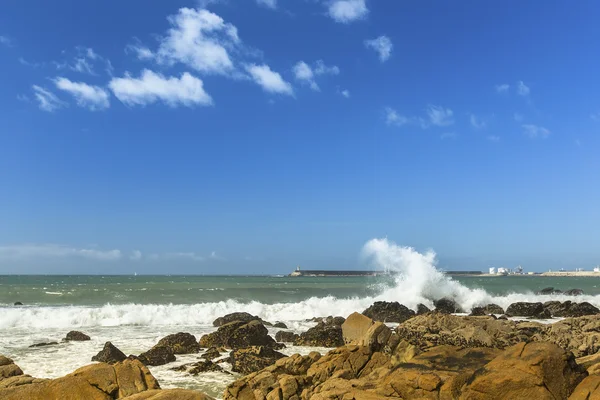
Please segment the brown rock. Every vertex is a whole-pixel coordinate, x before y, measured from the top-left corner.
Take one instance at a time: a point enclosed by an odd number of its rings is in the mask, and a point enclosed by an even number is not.
[[[87,335],[79,331],[71,331],[69,332],[68,332],[64,340],[67,341],[88,341],[92,339]]]
[[[517,302],[510,305],[506,310],[506,314],[510,316],[517,317],[533,317],[540,314],[544,312],[544,308],[542,303]]]
[[[238,349],[231,351],[229,361],[232,366],[232,371],[247,374],[256,372],[274,364],[277,360],[286,357],[283,354],[276,351],[271,348],[262,346],[253,346],[251,347]]]
[[[92,361],[108,363],[109,364],[114,364],[118,362],[124,361],[127,357],[125,354],[110,342],[106,342],[103,349],[99,353],[92,357]]]
[[[446,314],[463,313],[464,311],[461,306],[452,299],[443,298],[434,302],[436,312],[437,311]]]
[[[213,347],[211,347],[204,353],[203,353],[201,357],[207,360],[213,360],[220,357],[221,353],[220,352],[217,348]]]
[[[397,302],[392,302],[378,301],[361,313],[375,321],[388,322],[394,322],[401,323],[415,316],[415,312],[412,310]]]
[[[214,400],[214,399],[206,395],[196,391],[183,389],[170,389],[168,390],[150,390],[124,398],[124,400]]]
[[[489,304],[484,307],[483,308],[486,314],[497,314],[501,315],[505,313],[504,309],[498,305],[494,304]]]
[[[575,389],[568,399],[571,400],[595,400],[600,399],[600,375],[590,375],[583,380]]]
[[[220,326],[217,331],[201,337],[200,342],[200,347],[224,347],[234,349],[252,346],[265,346],[275,348],[282,348],[283,345],[277,343],[273,338],[268,335],[268,331],[260,321],[253,320],[247,323],[236,321]]]
[[[314,327],[303,333],[294,341],[294,345],[299,346],[326,347],[335,347],[342,346],[344,343],[342,332],[342,328],[340,326],[332,324],[328,324],[321,322]]]
[[[169,335],[163,338],[157,343],[156,347],[165,347],[170,348],[173,354],[190,354],[197,353],[201,350],[201,346],[199,345],[195,336],[189,333],[178,332],[178,333]]]
[[[374,323],[374,322],[371,318],[366,316],[364,313],[362,314],[355,312],[349,316],[341,326],[343,338],[345,343],[351,343],[356,342],[362,338]]]
[[[228,324],[232,322],[243,322],[247,323],[251,321],[257,320],[263,322],[258,316],[254,316],[246,312],[237,312],[235,313],[228,314],[222,317],[220,317],[213,321],[213,327],[219,327]]]
[[[40,343],[37,343],[29,346],[29,348],[47,347],[48,346],[58,345],[58,342],[44,342]]]
[[[144,365],[151,366],[158,366],[166,364],[172,362],[176,361],[176,358],[172,351],[172,348],[156,346],[151,349],[139,355],[138,358]]]
[[[210,372],[225,372],[220,365],[216,364],[209,360],[200,361],[195,363],[189,363],[170,369],[176,371],[183,371],[187,372],[192,375],[197,375],[201,373]]]
[[[284,331],[278,331],[276,334],[275,338],[277,342],[281,342],[292,343],[300,336],[292,332]]]
[[[587,375],[583,367],[578,366],[572,353],[566,351],[551,343],[519,343],[505,351],[474,374],[466,383],[459,399],[490,399],[567,399],[575,388]]]

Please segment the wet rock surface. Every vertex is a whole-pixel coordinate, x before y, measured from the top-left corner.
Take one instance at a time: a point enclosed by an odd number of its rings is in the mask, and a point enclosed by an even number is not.
[[[463,313],[464,311],[460,305],[453,300],[448,298],[444,298],[438,300],[434,302],[435,311],[446,314]]]
[[[210,360],[204,360],[198,362],[185,364],[171,369],[172,371],[186,372],[192,375],[198,375],[202,373],[211,372],[218,372],[229,373],[222,368],[219,364],[214,363]]]
[[[201,349],[201,347],[197,340],[195,336],[189,333],[178,332],[178,333],[169,335],[163,338],[157,343],[156,347],[165,347],[170,349],[173,354],[189,354],[198,353]]]
[[[253,320],[247,323],[242,321],[236,321],[228,323],[219,327],[217,331],[206,335],[202,336],[199,343],[201,347],[207,348],[212,347],[223,347],[231,349],[235,349],[253,346],[264,346],[279,349],[283,346],[270,337],[266,328],[259,320]]]
[[[535,303],[521,302],[513,303],[506,309],[506,315],[517,317],[533,317],[540,314],[544,312],[543,304],[539,302]]]
[[[276,334],[275,338],[277,342],[286,343],[292,343],[297,339],[299,338],[299,335],[295,333],[287,331],[278,331]]]
[[[232,366],[232,371],[245,374],[249,374],[263,369],[273,364],[278,360],[285,357],[285,355],[276,351],[271,348],[262,346],[254,346],[250,347],[233,350],[230,354],[229,362]]]
[[[168,363],[176,361],[176,357],[171,348],[159,346],[156,346],[151,349],[141,354],[137,357],[144,365],[151,366],[157,366],[164,365]]]
[[[335,347],[342,346],[344,343],[341,325],[337,325],[337,321],[331,321],[330,325],[325,322],[320,322],[314,327],[303,333],[294,341],[294,345],[299,346],[326,347]]]
[[[102,362],[110,364],[114,364],[125,360],[127,357],[125,354],[110,342],[106,342],[103,348],[99,353],[92,357],[91,361]]]
[[[392,302],[378,301],[362,312],[362,314],[376,321],[387,322],[394,322],[401,323],[417,315],[414,311],[397,302]]]
[[[88,341],[92,339],[86,334],[79,331],[71,331],[69,332],[68,332],[64,340],[67,341]]]

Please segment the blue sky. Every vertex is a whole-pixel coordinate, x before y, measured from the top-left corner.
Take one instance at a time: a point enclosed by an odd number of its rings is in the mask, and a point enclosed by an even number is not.
[[[318,268],[361,268],[360,250],[368,239],[386,236],[400,244],[437,251],[441,267],[472,269],[522,264],[529,270],[565,267],[593,267],[600,262],[600,82],[599,3],[591,0],[577,2],[503,1],[246,0],[242,1],[101,1],[4,1],[0,7],[1,114],[0,161],[0,273],[286,273],[297,265]]]

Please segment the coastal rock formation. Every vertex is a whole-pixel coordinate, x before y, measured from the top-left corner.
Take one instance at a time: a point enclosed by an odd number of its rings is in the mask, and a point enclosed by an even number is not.
[[[420,303],[417,306],[417,308],[416,315],[420,315],[425,314],[431,311],[428,307]]]
[[[356,313],[351,314],[341,326],[343,339],[346,344],[355,342],[361,339],[367,332],[374,322],[371,318],[362,314]]]
[[[29,346],[29,348],[45,347],[50,346],[57,345],[60,343],[56,342],[43,342],[41,343],[37,343]]]
[[[221,354],[219,350],[215,347],[211,347],[204,352],[201,357],[204,359],[209,360],[213,360],[220,357]]]
[[[326,317],[315,317],[307,321],[309,321],[319,323],[323,323],[327,325],[335,325],[340,326],[344,323],[345,319],[344,317],[339,316],[333,317],[335,316],[328,316]]]
[[[0,379],[3,379],[21,375],[23,375],[23,371],[15,364],[14,364],[13,360],[4,356],[0,355]]]
[[[199,375],[200,373],[211,372],[224,372],[229,373],[225,371],[220,365],[216,364],[209,360],[205,360],[194,363],[190,363],[179,366],[171,369],[177,371],[184,371],[192,375]]]
[[[572,353],[564,350],[552,343],[520,343],[508,349],[478,371],[469,379],[462,390],[461,399],[553,399],[567,399],[575,388],[587,375],[584,368],[576,364]]]
[[[474,307],[473,309],[472,307],[471,314],[470,312],[469,316],[486,316],[487,314],[484,308],[482,307]]]
[[[464,311],[461,306],[452,299],[444,298],[434,302],[435,311],[446,314],[463,313]]]
[[[66,399],[107,400],[124,398],[147,390],[160,389],[159,385],[144,365],[136,360],[127,360],[123,362],[113,365],[103,363],[90,365],[79,369],[65,377],[39,382],[32,381],[31,383],[0,389],[0,397],[4,400],[33,400]]]
[[[415,316],[415,312],[397,302],[378,301],[365,310],[364,310],[362,314],[376,321],[387,322],[394,322],[401,323]]]
[[[92,361],[108,363],[109,364],[114,364],[125,360],[127,357],[125,354],[110,342],[106,342],[103,349],[99,353],[92,357]]]
[[[215,400],[210,397],[202,393],[195,391],[183,389],[169,389],[167,390],[151,390],[145,391],[135,395],[126,397],[125,400]]]
[[[298,339],[299,335],[292,332],[286,331],[278,331],[275,336],[275,340],[278,342],[288,343],[292,343],[297,339]]]
[[[163,338],[157,343],[156,347],[166,347],[170,349],[173,354],[189,354],[198,353],[201,349],[201,347],[197,341],[196,337],[193,334],[180,332],[178,333],[169,335]]]
[[[324,322],[320,322],[314,327],[303,333],[294,341],[294,345],[299,346],[326,347],[335,347],[342,346],[344,342],[341,325],[337,325],[337,321],[332,320],[330,324]]]
[[[498,305],[494,304],[489,304],[484,307],[483,308],[485,313],[489,315],[490,314],[496,314],[501,315],[505,313],[504,309]]]
[[[600,351],[600,315],[594,315],[592,316],[586,316],[575,318],[567,318],[547,326],[545,334],[537,336],[539,341],[549,341],[556,344],[560,347],[573,352],[576,357],[581,357],[591,355]]]
[[[536,294],[541,295],[546,295],[560,294],[564,293],[560,290],[556,289],[552,287],[548,287],[536,292]]]
[[[284,329],[288,329],[287,325],[285,323],[281,322],[275,322],[277,323],[273,324],[273,327],[276,328]]]
[[[539,302],[538,303],[518,302],[510,305],[506,310],[506,314],[510,316],[517,317],[534,317],[543,313],[544,309],[543,304]]]
[[[273,364],[278,360],[285,357],[285,355],[276,351],[271,348],[262,346],[253,346],[251,347],[234,350],[230,353],[229,361],[232,366],[232,371],[245,374],[249,374],[263,369]]]
[[[87,335],[79,331],[71,331],[69,332],[68,332],[64,340],[67,341],[88,341],[92,339]]]
[[[218,318],[213,321],[213,327],[219,327],[236,321],[243,322],[248,322],[256,320],[263,322],[258,316],[254,316],[246,312],[237,312],[235,313],[231,313],[224,316]]]
[[[571,296],[577,296],[585,294],[583,293],[585,292],[581,289],[572,289],[565,291],[563,294]]]
[[[253,346],[264,346],[278,349],[282,348],[283,344],[278,344],[273,338],[268,335],[268,332],[264,325],[258,320],[253,320],[247,323],[243,321],[236,321],[228,323],[219,327],[217,331],[206,335],[202,336],[199,343],[201,347],[209,348],[210,347],[225,347],[231,349],[235,349]]]
[[[144,365],[151,366],[158,366],[166,364],[177,360],[171,348],[167,347],[158,346],[154,346],[153,348],[141,354],[137,357]]]
[[[570,301],[561,302],[557,301],[550,301],[543,304],[545,310],[546,310],[554,317],[579,317],[589,315],[594,315],[600,313],[600,309],[586,302],[578,303],[574,303]]]
[[[14,303],[14,306],[22,306],[23,304],[24,303],[18,301]]]

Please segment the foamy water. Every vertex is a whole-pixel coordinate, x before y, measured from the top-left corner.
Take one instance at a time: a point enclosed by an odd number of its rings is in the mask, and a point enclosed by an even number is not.
[[[385,239],[375,239],[368,242],[363,249],[363,258],[375,268],[395,271],[394,281],[383,284],[369,283],[371,287],[354,289],[348,283],[358,281],[321,278],[306,280],[265,279],[263,286],[250,279],[230,277],[219,279],[207,278],[198,283],[172,278],[167,282],[157,283],[151,279],[122,282],[102,277],[85,280],[79,279],[75,285],[66,278],[59,282],[17,286],[13,284],[0,286],[0,291],[10,291],[10,297],[30,293],[38,304],[20,307],[6,306],[0,308],[0,353],[11,357],[30,375],[46,378],[61,376],[89,363],[106,341],[110,341],[127,354],[138,354],[149,349],[163,336],[181,331],[193,333],[197,338],[214,330],[212,323],[214,319],[232,312],[245,311],[271,322],[281,321],[298,334],[315,324],[305,321],[316,316],[340,315],[345,317],[356,311],[362,311],[376,301],[397,301],[414,310],[419,302],[433,308],[433,301],[445,297],[454,298],[466,311],[475,306],[495,303],[505,308],[512,303],[557,300],[586,301],[600,307],[600,295],[585,295],[574,298],[562,295],[538,296],[531,290],[512,291],[510,287],[500,293],[491,293],[483,287],[469,287],[444,275],[436,269],[436,257],[433,251],[421,253],[411,248],[399,246]],[[179,387],[198,389],[218,398],[235,376],[219,373],[202,374],[195,377],[170,370],[177,365],[198,360],[200,355],[177,356],[178,362],[150,369],[164,388]],[[83,331],[92,337],[92,341],[63,343],[52,347],[28,348],[31,344],[50,341],[60,341],[68,331],[75,329]],[[69,304],[75,298],[82,303],[93,303],[94,296],[107,296],[115,298],[115,304]],[[283,352],[307,354],[314,349],[290,347]],[[133,298],[136,302],[124,303],[116,300]],[[310,296],[314,291],[331,295]],[[41,301],[48,298],[48,305]],[[271,329],[273,335],[279,329]],[[194,302],[196,297],[203,300]]]

